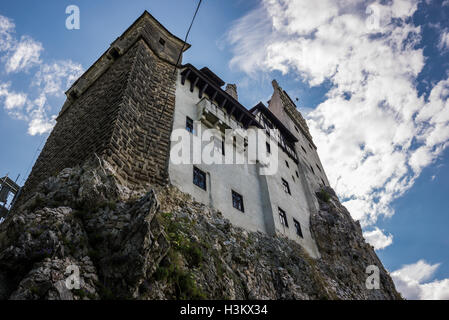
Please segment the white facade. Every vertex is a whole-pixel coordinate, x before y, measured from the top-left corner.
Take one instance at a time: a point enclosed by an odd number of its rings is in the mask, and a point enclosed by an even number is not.
[[[190,194],[195,200],[219,210],[231,223],[251,231],[258,231],[270,234],[282,235],[291,239],[302,245],[312,257],[317,258],[319,254],[315,241],[312,239],[309,227],[310,213],[317,209],[317,202],[312,192],[321,182],[321,178],[327,183],[323,168],[323,176],[311,177],[311,169],[307,170],[305,162],[317,163],[322,168],[315,148],[305,155],[299,154],[300,144],[309,147],[304,141],[299,132],[291,131],[299,140],[294,147],[299,159],[298,163],[279,147],[278,156],[278,172],[273,175],[259,175],[260,163],[250,164],[245,159],[244,164],[190,164],[174,164],[171,158],[169,165],[169,172],[170,182],[182,191]],[[216,115],[214,127],[227,127],[244,129],[234,117],[229,118],[228,113],[215,104],[205,92],[201,99],[199,89],[196,85],[190,92],[191,84],[187,78],[182,85],[181,76],[181,70],[178,74],[178,80],[176,86],[176,94],[173,130],[184,130],[191,140],[198,139],[199,129],[191,133],[186,130],[186,121],[187,117],[195,121],[201,121],[202,128],[211,127],[207,115],[208,111]],[[206,186],[205,190],[193,183],[193,174],[194,166],[206,174]],[[232,191],[239,193],[243,198],[243,212],[233,206]],[[221,158],[221,134],[214,138]],[[279,213],[279,209],[286,213],[288,227],[282,222]],[[285,191],[282,182],[282,178],[288,183],[290,194]],[[298,235],[294,220],[299,222],[302,236]],[[243,154],[243,146],[238,143],[235,149]],[[285,119],[281,119],[286,128],[290,128],[294,123],[287,124]],[[270,146],[276,142],[271,138]],[[308,179],[314,179],[310,185]],[[172,146],[177,143],[172,140]]]

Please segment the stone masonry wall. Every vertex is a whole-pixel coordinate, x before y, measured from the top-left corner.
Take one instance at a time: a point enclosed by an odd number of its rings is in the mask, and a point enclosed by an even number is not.
[[[80,164],[96,155],[108,159],[113,165],[117,175],[127,184],[143,187],[165,184],[168,180],[168,171],[169,141],[173,118],[175,95],[175,78],[172,78],[173,65],[155,55],[143,38],[136,42],[103,73],[60,117],[35,165],[25,185],[25,194],[29,194],[39,182],[63,169]],[[159,122],[160,112],[166,102],[165,112]]]
[[[142,39],[135,44],[135,55],[131,72],[125,89],[112,136],[111,148],[107,150],[108,161],[113,164],[122,177],[131,185],[147,186],[152,185],[165,185],[168,181],[168,163],[170,135],[172,128],[175,100],[175,77],[173,77],[173,66],[157,57]],[[161,112],[165,104],[165,110],[161,117]]]
[[[135,48],[121,57],[91,86],[87,89],[85,93],[75,100],[67,111],[60,116],[32,170],[24,189],[26,193],[34,189],[36,184],[67,167],[71,167],[82,162],[95,153],[100,156],[108,146],[113,129],[113,124],[116,119],[126,84],[126,80],[130,74]]]

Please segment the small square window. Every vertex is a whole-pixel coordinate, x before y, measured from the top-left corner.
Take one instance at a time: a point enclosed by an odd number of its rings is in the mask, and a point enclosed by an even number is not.
[[[187,117],[186,118],[186,130],[191,133],[193,133],[194,132],[193,121],[191,118]]]
[[[196,167],[193,167],[193,183],[197,186],[205,190],[207,189],[206,184],[206,176],[205,172],[201,170]]]
[[[232,190],[232,199],[233,207],[243,212],[244,212],[244,210],[243,197],[238,193]]]
[[[162,46],[165,46],[165,40],[162,38],[161,39],[160,37],[159,42]]]
[[[288,222],[286,213],[280,208],[278,208],[279,212],[279,215],[281,224],[288,228]]]
[[[303,237],[303,236],[300,223],[295,219],[293,219],[297,235],[301,237],[302,239]]]
[[[282,179],[282,184],[285,192],[289,194],[291,194],[288,182],[286,180]]]
[[[289,168],[289,164],[288,161],[285,161],[287,168]]]
[[[271,148],[270,143],[267,142],[266,145],[266,149],[268,154],[272,153],[271,152]]]

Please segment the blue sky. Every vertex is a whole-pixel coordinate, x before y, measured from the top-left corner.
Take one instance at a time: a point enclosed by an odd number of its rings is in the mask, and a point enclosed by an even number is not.
[[[199,67],[208,66],[228,83],[237,83],[240,101],[249,108],[261,101],[266,102],[272,93],[271,80],[275,77],[292,98],[298,98],[298,107],[307,117],[322,161],[331,183],[354,217],[362,222],[366,237],[377,249],[377,253],[405,296],[414,299],[438,298],[449,299],[449,238],[447,234],[449,223],[449,152],[446,147],[449,140],[449,1],[426,0],[354,1],[349,4],[344,1],[243,0],[230,1],[204,0],[189,38],[192,47],[184,54],[184,61]],[[197,4],[194,0],[143,1],[135,0],[129,2],[104,0],[66,1],[16,1],[0,2],[0,175],[8,173],[14,180],[20,173],[22,183],[39,147],[44,141],[64,100],[63,92],[72,81],[92,64],[108,47],[143,11],[147,10],[176,35],[183,39]],[[66,7],[72,4],[80,6],[81,27],[78,31],[65,29]]]

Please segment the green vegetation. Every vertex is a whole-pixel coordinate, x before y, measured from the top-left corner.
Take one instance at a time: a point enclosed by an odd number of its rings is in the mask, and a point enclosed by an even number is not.
[[[202,299],[206,299],[205,294],[197,286],[193,276],[192,272],[185,268],[184,262],[185,260],[190,268],[200,267],[204,259],[202,247],[197,243],[191,241],[186,235],[188,226],[190,228],[190,222],[187,218],[174,220],[172,218],[172,214],[168,213],[161,213],[158,217],[158,221],[163,225],[168,237],[171,247],[168,254],[161,263],[152,277],[157,281],[165,281],[174,285],[177,300],[178,299],[191,299],[195,300]]]
[[[323,189],[322,188],[318,194],[318,198],[323,201],[327,203],[328,203],[331,197],[331,195]]]

